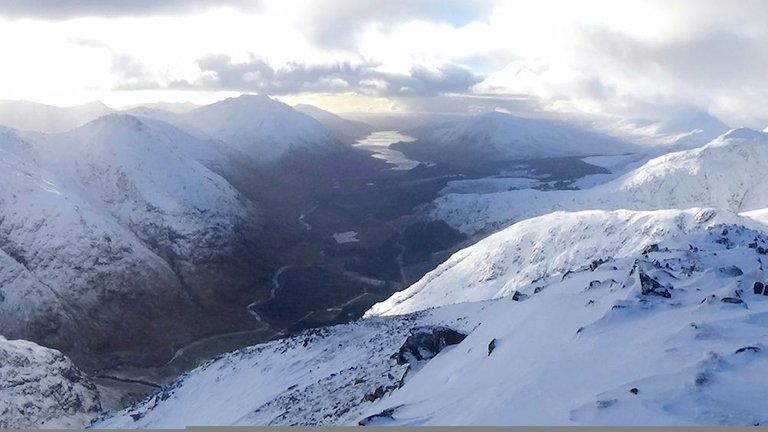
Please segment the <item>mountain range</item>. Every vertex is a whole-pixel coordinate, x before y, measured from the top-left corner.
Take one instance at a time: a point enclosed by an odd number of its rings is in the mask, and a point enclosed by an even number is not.
[[[374,129],[310,106],[292,107],[265,96],[246,95],[199,107],[143,106],[96,116],[98,104],[66,111],[30,109],[25,130],[0,127],[0,333],[0,427],[26,427],[181,428],[192,425],[635,425],[766,424],[768,415],[762,400],[768,308],[768,195],[762,186],[768,170],[768,134],[744,128],[730,130],[702,146],[668,153],[595,132],[581,125],[488,112],[410,131],[417,140],[392,146],[422,162],[417,168],[381,175],[387,168],[349,145]],[[275,331],[274,340],[239,348],[192,365],[145,398],[112,411],[112,395],[94,382],[107,371],[169,363],[197,344],[217,337],[270,330],[274,320],[259,314],[268,303],[300,315],[314,292],[291,292],[291,283],[326,289],[311,271],[328,257],[363,256],[381,264],[393,249],[394,273],[406,282],[403,262],[410,259],[406,245],[437,242],[441,231],[457,236],[449,248],[419,249],[431,262],[447,256],[415,281],[369,309],[362,319],[319,328]],[[435,200],[373,225],[379,215],[354,200],[379,201],[380,183],[394,183],[396,196],[418,193]],[[308,314],[339,313],[395,280],[378,281],[342,259],[342,275],[366,286],[358,296]],[[558,181],[527,167],[526,162],[552,159],[595,168],[572,182]],[[345,218],[360,231],[336,232],[333,221]],[[481,176],[472,168],[496,164],[502,172]],[[413,218],[436,229],[420,235],[409,223]],[[370,237],[385,238],[377,249],[365,250]]]
[[[672,208],[715,207],[741,212],[765,208],[768,204],[768,195],[761,186],[768,172],[768,133],[742,128],[729,131],[702,147],[667,154],[651,159],[642,165],[607,183],[579,191],[544,191],[532,189],[513,190],[483,194],[445,194],[435,201],[432,212],[433,217],[444,220],[466,233],[488,233],[520,220],[558,210],[615,209],[629,209],[644,210]]]

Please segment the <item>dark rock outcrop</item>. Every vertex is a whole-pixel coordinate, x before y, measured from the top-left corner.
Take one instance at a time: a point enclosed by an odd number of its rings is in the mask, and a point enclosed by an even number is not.
[[[642,271],[639,271],[639,276],[641,284],[641,293],[644,295],[653,295],[662,297],[667,298],[671,298],[672,296],[668,289],[666,288],[653,278]]]
[[[379,413],[369,416],[359,421],[358,424],[360,426],[366,426],[373,422],[377,420],[394,420],[393,413],[403,405],[400,406],[392,407],[384,410]]]
[[[755,282],[753,286],[753,292],[758,295],[763,294],[764,286],[765,285],[761,282]]]
[[[397,364],[404,364],[433,358],[435,356],[447,346],[458,344],[464,340],[467,335],[446,327],[439,326],[431,327],[414,328],[399,350],[394,356],[397,360]]]

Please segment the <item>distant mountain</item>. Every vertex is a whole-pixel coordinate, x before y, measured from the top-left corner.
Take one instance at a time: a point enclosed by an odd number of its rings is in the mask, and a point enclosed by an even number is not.
[[[7,101],[0,101],[0,125],[15,129],[46,132],[60,132],[69,130],[80,126],[104,115],[115,111],[100,102],[93,102],[83,105],[68,107],[60,107],[41,104],[25,101]]]
[[[553,157],[619,154],[639,151],[638,147],[625,143],[618,139],[587,130],[571,124],[549,120],[529,119],[498,112],[492,112],[475,116],[465,117],[442,123],[423,126],[407,132],[419,139],[413,142],[396,144],[396,148],[411,157],[419,160],[441,162],[463,165],[504,161]]]
[[[0,336],[0,429],[70,428],[74,429],[86,426],[94,416],[100,413],[102,409],[99,392],[89,378],[73,365],[71,361],[59,352],[22,340],[8,340]]]
[[[351,144],[371,134],[376,129],[372,126],[360,121],[349,120],[330,112],[321,109],[311,105],[300,104],[293,107],[293,108],[313,118],[318,121],[331,131],[332,134],[340,141],[344,143]]]
[[[129,106],[121,108],[121,111],[130,113],[131,110],[138,108],[144,108],[167,111],[173,113],[180,114],[188,112],[201,106],[190,102],[181,102],[177,103],[165,102],[157,102],[153,103],[147,103]]]
[[[430,309],[403,315],[372,317],[348,324],[308,331],[293,337],[235,351],[198,367],[141,403],[97,420],[96,428],[180,428],[190,425],[361,425],[379,426],[542,425],[760,425],[768,419],[768,411],[761,399],[765,386],[765,318],[768,307],[764,286],[768,273],[761,263],[768,240],[764,232],[741,225],[749,220],[715,210],[639,213],[628,212],[558,215],[527,225],[536,231],[530,235],[521,229],[490,238],[433,272],[432,282],[441,278],[442,293],[436,285],[432,300],[416,307]],[[479,291],[499,299],[446,305]],[[518,273],[537,261],[539,277],[526,279]],[[555,244],[548,244],[548,230],[555,231]],[[620,243],[626,234],[631,244]]]
[[[184,126],[201,131],[211,137],[221,140],[236,150],[260,163],[274,162],[287,155],[320,152],[338,150],[342,146],[324,126],[314,119],[297,111],[285,104],[265,96],[243,95],[198,108],[182,115],[180,121]]]
[[[288,105],[263,95],[243,95],[200,107],[184,113],[176,113],[161,109],[143,106],[130,109],[126,112],[133,115],[160,120],[171,124],[200,139],[207,140],[213,139],[223,142],[230,150],[250,159],[258,164],[270,164],[292,155],[306,155],[337,151],[344,148],[340,142],[328,129],[315,119],[292,108]]]
[[[669,154],[652,159],[638,168],[606,184],[579,191],[560,191],[518,190],[481,195],[473,194],[448,194],[435,201],[433,215],[468,233],[489,232],[519,220],[548,213],[555,210],[624,209],[648,210],[669,208],[714,207],[743,212],[768,207],[768,191],[762,186],[768,175],[768,134],[747,129],[735,129],[724,134],[703,147]]]

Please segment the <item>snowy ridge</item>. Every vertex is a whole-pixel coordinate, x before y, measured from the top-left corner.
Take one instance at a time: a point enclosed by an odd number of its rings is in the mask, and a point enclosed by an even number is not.
[[[178,427],[203,424],[238,425],[368,424],[373,425],[595,425],[686,425],[697,424],[758,425],[768,423],[768,410],[761,398],[766,381],[762,372],[768,364],[768,337],[763,330],[768,316],[768,296],[763,285],[768,275],[764,264],[768,239],[764,233],[736,225],[718,225],[672,238],[621,258],[578,262],[566,275],[553,275],[520,286],[514,298],[451,305],[409,315],[376,317],[316,331],[235,352],[212,361],[191,372],[146,401],[97,421],[95,427]],[[399,360],[413,330],[443,325],[468,335],[430,358]]]
[[[711,209],[690,209],[637,212],[624,210],[610,211],[591,210],[573,213],[557,212],[519,222],[456,253],[445,262],[408,288],[375,305],[367,312],[367,316],[400,314],[450,304],[499,298],[512,295],[517,289],[541,278],[562,274],[580,264],[594,260],[621,257],[636,253],[651,244],[680,235],[701,230],[714,224],[727,223],[758,227],[763,225],[728,212]]]
[[[668,154],[651,160],[633,171],[605,184],[580,191],[554,191],[520,190],[479,195],[473,194],[447,194],[435,200],[431,213],[435,218],[442,219],[466,234],[488,233],[520,220],[559,210],[574,211],[589,209],[618,209],[649,210],[671,208],[714,207],[740,212],[768,207],[768,191],[761,186],[768,175],[768,134],[747,129],[736,129],[725,134],[701,148]]]
[[[100,393],[84,374],[74,366],[70,360],[57,351],[45,348],[28,341],[18,340],[9,341],[0,335],[0,429],[52,428],[80,428],[87,424],[93,416],[101,412]]]

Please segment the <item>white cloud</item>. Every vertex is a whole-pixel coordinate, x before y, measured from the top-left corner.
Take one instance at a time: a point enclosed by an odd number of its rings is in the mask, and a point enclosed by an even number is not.
[[[75,103],[93,97],[117,101],[159,95],[201,100],[240,90],[270,91],[284,94],[317,93],[387,97],[397,106],[428,107],[434,104],[415,99],[446,94],[526,99],[528,108],[618,118],[657,118],[688,110],[712,113],[734,125],[763,126],[768,123],[768,107],[763,103],[768,87],[763,77],[768,61],[767,2],[756,0],[567,0],[399,1],[380,3],[347,0],[231,1],[217,8],[212,2],[200,1],[189,7],[175,1],[140,2],[129,8],[122,2],[79,2],[80,8],[42,10],[45,2],[0,2],[0,20],[0,56],[4,59],[0,74],[0,98],[22,98],[58,103]],[[227,60],[217,66],[204,61],[214,55]],[[469,110],[471,98],[458,98]],[[479,75],[487,78],[470,88]],[[187,90],[172,90],[185,82]],[[332,65],[348,65],[336,71]],[[370,106],[388,106],[378,101]]]

